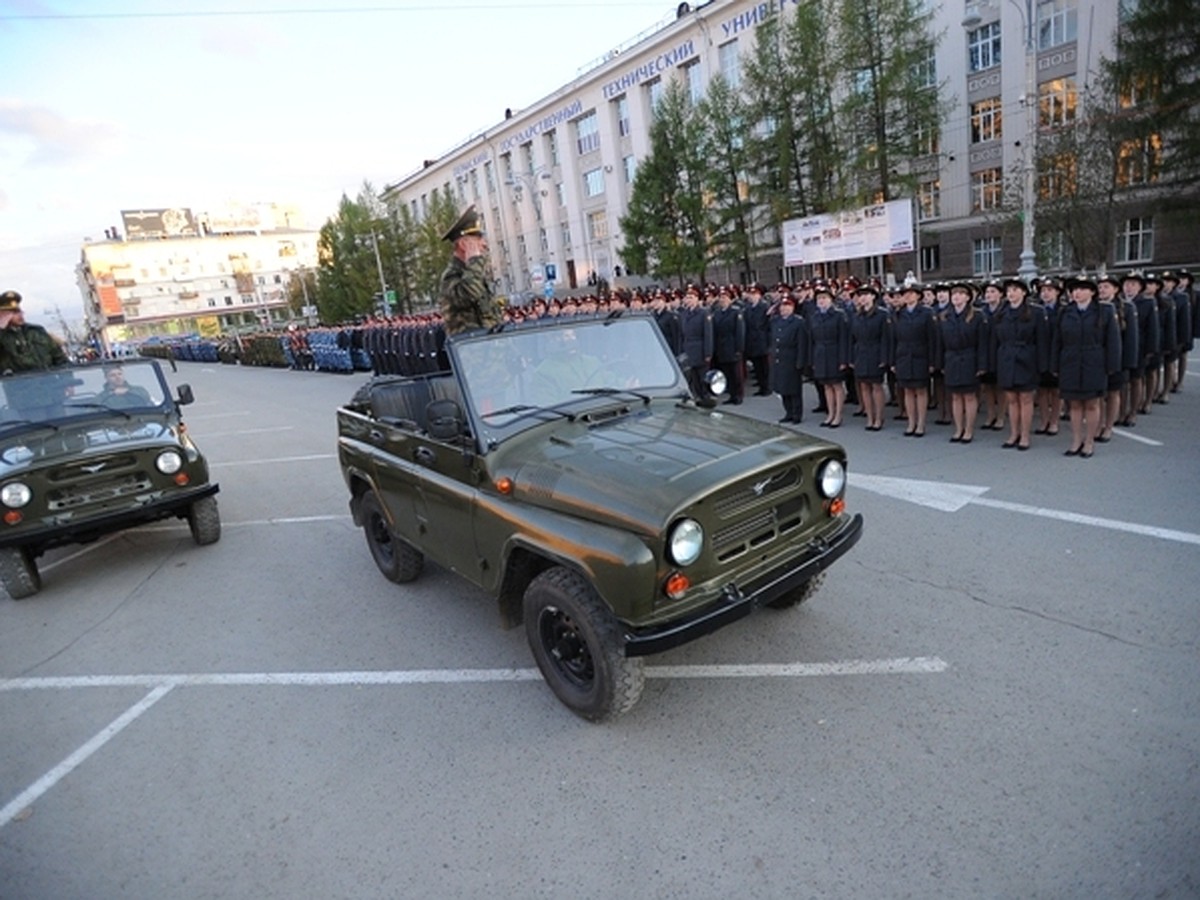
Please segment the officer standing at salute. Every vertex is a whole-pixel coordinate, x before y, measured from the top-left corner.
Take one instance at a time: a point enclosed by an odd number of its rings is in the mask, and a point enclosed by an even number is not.
[[[447,268],[442,275],[439,299],[447,336],[474,329],[490,329],[501,322],[500,310],[492,292],[488,262],[488,246],[484,236],[480,216],[472,203],[443,236],[443,240],[453,242],[453,255]]]
[[[8,290],[0,294],[0,373],[5,374],[63,366],[67,365],[69,361],[63,349],[42,326],[26,323],[20,306],[22,298],[18,291]]]

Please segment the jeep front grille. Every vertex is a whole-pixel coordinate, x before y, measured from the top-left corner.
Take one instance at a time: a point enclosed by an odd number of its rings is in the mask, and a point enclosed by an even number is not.
[[[753,480],[744,482],[734,489],[715,499],[713,506],[716,515],[723,519],[730,518],[762,504],[781,491],[793,490],[799,487],[801,482],[800,469],[795,466],[772,473],[764,474]]]
[[[47,496],[47,508],[54,512],[107,502],[127,495],[143,493],[152,489],[152,483],[149,477],[144,473],[133,472],[106,479],[89,480],[50,491]]]
[[[714,533],[712,537],[712,549],[717,561],[723,563],[766,545],[799,527],[803,521],[804,499],[798,495],[787,499],[778,505],[758,513],[733,525]]]

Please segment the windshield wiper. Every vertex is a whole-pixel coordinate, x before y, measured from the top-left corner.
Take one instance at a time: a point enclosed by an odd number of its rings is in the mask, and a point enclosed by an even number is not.
[[[517,413],[527,413],[540,412],[560,416],[570,421],[575,421],[576,415],[551,407],[543,407],[524,404],[517,404],[508,407],[480,414],[480,419],[487,419],[498,416]]]
[[[29,420],[25,419],[14,419],[0,422],[0,430],[6,430],[18,427],[33,426],[43,428],[47,428],[57,432],[61,427],[50,422]]]
[[[573,394],[608,396],[622,394],[634,397],[643,401],[644,403],[649,404],[653,398],[645,394],[630,390],[621,388],[609,387],[598,387],[592,388],[577,389],[570,392]]]
[[[84,402],[77,403],[74,402],[66,404],[66,409],[98,409],[123,414],[128,421],[134,417],[125,409],[110,406],[102,403]]]

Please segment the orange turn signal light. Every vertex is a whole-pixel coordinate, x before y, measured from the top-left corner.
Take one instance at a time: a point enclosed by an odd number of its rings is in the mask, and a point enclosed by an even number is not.
[[[496,489],[503,495],[511,495],[514,489],[514,483],[512,479],[506,476],[496,480]]]
[[[175,474],[173,478],[174,483],[180,486],[186,486],[190,481],[189,476],[184,472],[180,472]]]
[[[844,498],[839,497],[830,501],[828,505],[829,513],[831,516],[835,516],[839,515],[845,511],[846,504]]]
[[[9,510],[4,513],[4,520],[7,525],[18,525],[23,519],[22,514],[16,510]]]
[[[690,580],[683,574],[679,572],[674,572],[666,579],[663,589],[665,594],[672,600],[676,600],[681,598],[690,586]]]

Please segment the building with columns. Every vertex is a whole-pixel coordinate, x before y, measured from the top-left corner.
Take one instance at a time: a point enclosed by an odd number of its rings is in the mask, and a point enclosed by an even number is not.
[[[547,293],[547,283],[559,290],[584,289],[598,277],[619,285],[625,278],[619,220],[626,212],[638,163],[648,152],[648,134],[653,106],[669,78],[682,78],[694,97],[702,96],[709,80],[718,72],[736,86],[747,54],[755,53],[757,28],[770,16],[790,14],[791,0],[715,0],[693,7],[683,2],[669,19],[582,69],[575,79],[523,109],[511,110],[449,151],[387,187],[381,196],[390,209],[405,207],[420,221],[434,192],[449,189],[461,208],[475,202],[486,221],[500,294]],[[879,276],[911,270],[928,279],[1009,273],[1031,266],[1035,242],[1041,270],[1065,273],[1073,264],[1060,235],[1033,233],[1033,218],[1013,214],[1037,204],[1032,157],[1039,134],[1073,123],[1083,90],[1099,71],[1102,54],[1111,56],[1120,0],[947,0],[933,7],[931,29],[941,37],[928,70],[949,106],[939,139],[928,158],[905,163],[924,173],[914,197],[915,249],[909,253],[839,262],[836,272]],[[1187,234],[1156,215],[1152,199],[1122,210],[1115,221],[1109,261],[1118,267],[1190,262],[1196,252]],[[813,273],[784,268],[781,246],[758,257],[753,273],[709,271],[716,279],[795,280]]]

